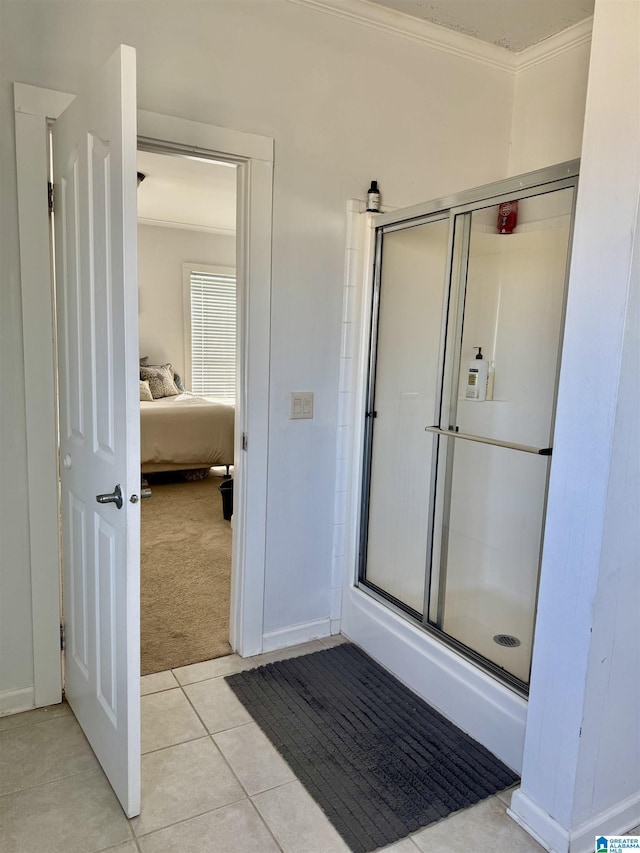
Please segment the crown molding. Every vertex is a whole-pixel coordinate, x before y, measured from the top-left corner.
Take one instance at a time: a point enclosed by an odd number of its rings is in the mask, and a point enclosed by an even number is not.
[[[530,69],[536,65],[556,57],[583,44],[590,43],[592,37],[593,21],[593,16],[591,16],[532,46],[523,50],[516,54],[517,61],[516,68],[518,72]]]
[[[500,70],[513,73],[515,69],[515,55],[503,48],[487,43],[475,38],[385,7],[376,5],[365,0],[289,0],[289,2],[379,30],[389,32],[406,39],[452,55],[477,61]]]
[[[391,34],[452,55],[475,61],[514,75],[590,41],[593,23],[592,17],[573,25],[535,45],[516,53],[442,26],[363,0],[289,0],[289,2]]]
[[[237,232],[233,229],[226,229],[219,227],[168,221],[164,220],[157,220],[149,218],[139,217],[137,221],[139,225],[145,225],[149,226],[192,231],[231,237],[235,237]]]

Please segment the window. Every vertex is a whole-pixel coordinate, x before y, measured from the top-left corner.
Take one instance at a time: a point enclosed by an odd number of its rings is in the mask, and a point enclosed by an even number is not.
[[[233,402],[235,397],[236,385],[236,278],[234,269],[210,267],[205,265],[184,264],[185,301],[185,333],[186,363],[190,370],[190,390],[197,395]]]

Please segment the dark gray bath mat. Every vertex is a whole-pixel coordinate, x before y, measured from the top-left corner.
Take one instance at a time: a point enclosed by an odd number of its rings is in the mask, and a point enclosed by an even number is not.
[[[479,801],[515,783],[519,778],[493,755],[416,696],[351,643],[315,653],[279,662],[227,677],[227,682],[354,853],[365,853],[391,843],[451,813]]]

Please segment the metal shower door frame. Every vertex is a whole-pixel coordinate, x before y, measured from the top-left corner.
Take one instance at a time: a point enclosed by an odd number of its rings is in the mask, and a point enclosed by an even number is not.
[[[437,591],[438,603],[435,623],[428,618],[434,583],[433,555],[436,544],[436,500],[442,439],[447,443],[442,521],[446,522],[451,494],[453,447],[457,439],[474,441],[550,457],[557,396],[576,196],[580,161],[574,160],[422,204],[380,215],[376,221],[368,369],[366,391],[365,427],[359,537],[358,582],[360,588],[404,618],[408,618],[449,646],[523,694],[527,695],[528,685],[498,667],[476,652],[441,630],[446,582],[446,541],[440,544]],[[555,386],[548,448],[539,448],[459,433],[456,428],[457,394],[460,372],[460,351],[466,294],[472,214],[477,210],[498,205],[503,202],[543,195],[569,188],[574,189],[569,236]],[[419,613],[366,580],[369,498],[371,486],[372,447],[375,424],[375,388],[384,235],[449,218],[450,222],[437,374],[438,380],[433,425],[425,425],[425,430],[433,433],[435,445],[432,458],[428,513],[428,528],[425,558],[425,590],[423,612]],[[541,555],[547,495],[545,491],[540,553]],[[445,370],[450,361],[450,369],[446,377]],[[533,610],[537,607],[537,592]]]

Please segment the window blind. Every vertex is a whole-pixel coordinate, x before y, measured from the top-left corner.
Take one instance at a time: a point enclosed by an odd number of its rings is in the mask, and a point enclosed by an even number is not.
[[[236,277],[192,270],[190,274],[192,391],[197,395],[234,399],[236,386]]]

